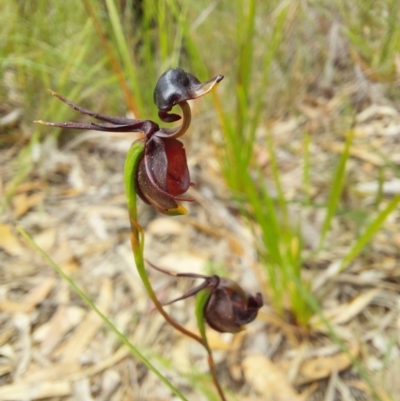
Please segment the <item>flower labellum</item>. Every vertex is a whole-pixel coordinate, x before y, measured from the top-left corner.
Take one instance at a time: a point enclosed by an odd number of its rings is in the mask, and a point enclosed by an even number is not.
[[[158,211],[168,214],[184,214],[186,210],[178,205],[177,201],[192,201],[193,199],[181,196],[191,186],[185,151],[182,143],[176,139],[160,138],[155,137],[146,143],[144,155],[140,161],[138,167],[136,174],[136,181],[137,193],[143,201],[154,206]]]

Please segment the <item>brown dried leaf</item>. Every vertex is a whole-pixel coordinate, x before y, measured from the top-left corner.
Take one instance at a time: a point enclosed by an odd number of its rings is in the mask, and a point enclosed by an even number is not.
[[[269,359],[261,355],[253,355],[245,358],[242,364],[243,369],[246,380],[262,397],[262,400],[269,401],[304,401],[305,397],[297,393],[288,380],[284,372]]]
[[[41,283],[31,290],[24,298],[23,303],[25,312],[31,312],[35,306],[39,304],[45,299],[46,299],[52,288],[55,282],[55,277],[49,277],[44,279]]]
[[[234,345],[231,341],[226,341],[226,338],[231,336],[228,334],[229,335],[219,333],[211,329],[207,328],[207,337],[209,345],[212,350],[227,351],[232,352],[238,348],[238,347]]]
[[[30,383],[19,382],[11,385],[2,386],[0,389],[0,399],[4,401],[26,400],[66,396],[71,393],[71,383],[65,380],[61,380],[57,381],[38,382]]]
[[[355,146],[350,147],[350,155],[357,158],[370,163],[376,166],[382,166],[386,163],[381,157],[370,151],[369,147]],[[335,153],[341,154],[344,150],[344,144],[335,142],[333,143],[328,143],[322,144],[325,148]]]
[[[6,343],[11,337],[14,333],[15,332],[15,328],[12,326],[7,326],[9,327],[5,327],[1,333],[0,331],[0,347]]]
[[[332,324],[336,325],[346,323],[359,314],[364,308],[368,306],[373,299],[380,291],[380,289],[371,289],[355,298],[350,302],[328,310],[324,310],[324,315]],[[319,317],[312,318],[311,324],[315,329],[323,325],[321,322]]]
[[[52,317],[50,321],[41,327],[46,327],[46,336],[41,343],[41,350],[43,355],[46,355],[53,351],[53,350],[62,340],[64,335],[80,322],[84,313],[83,309],[76,306],[70,306],[62,305],[56,312]]]
[[[31,195],[27,195],[26,193],[19,194],[14,196],[12,201],[14,212],[15,217],[18,218],[22,216],[27,213],[30,209],[34,207],[40,203],[45,199],[45,195],[42,191]]]
[[[57,230],[55,229],[48,229],[43,231],[39,234],[35,235],[34,238],[35,243],[47,253],[51,252],[55,244],[57,235]]]
[[[24,307],[24,305],[18,302],[7,300],[4,300],[0,301],[0,311],[11,313],[13,313],[20,312]]]
[[[158,265],[164,269],[178,273],[188,272],[200,274],[204,273],[204,266],[206,265],[207,261],[206,257],[196,254],[189,252],[175,252],[173,253],[167,254],[159,259]]]
[[[351,366],[351,358],[357,358],[359,351],[359,345],[357,344],[350,348],[348,354],[344,352],[329,356],[323,356],[307,360],[302,363],[300,367],[299,375],[295,381],[295,385],[301,385],[328,377],[335,371],[339,372],[344,370]],[[284,361],[279,364],[285,370],[289,368],[291,364],[289,361]]]
[[[94,311],[90,311],[86,316],[82,323],[80,324],[72,335],[68,340],[68,342],[63,351],[63,362],[73,362],[78,359],[81,354],[87,347],[93,338],[101,327],[103,323],[102,319]],[[100,291],[97,303],[98,307],[103,314],[107,315],[111,304],[112,296],[112,281],[104,278]]]
[[[82,369],[80,363],[76,362],[62,362],[41,368],[39,370],[31,365],[29,370],[23,375],[21,379],[21,383],[36,383],[45,382],[48,380],[56,381],[64,379],[72,375],[79,373]]]
[[[368,306],[373,299],[380,291],[380,289],[373,289],[360,295],[354,299],[349,303],[341,306],[339,313],[337,313],[335,317],[331,320],[333,324],[341,324],[345,323],[349,321],[360,313],[364,308]]]
[[[5,300],[0,301],[0,310],[9,312],[13,313],[18,312],[26,313],[30,312],[40,303],[45,299],[51,290],[54,284],[55,280],[52,276],[48,278],[43,280],[40,284],[35,287],[27,294],[25,296],[21,302],[17,302],[13,301]]]
[[[21,244],[16,235],[15,235],[11,226],[4,224],[0,224],[0,247],[6,252],[12,256],[22,256],[25,252]]]
[[[0,365],[0,376],[6,375],[8,373],[12,372],[14,368],[13,364],[3,364],[5,365]]]

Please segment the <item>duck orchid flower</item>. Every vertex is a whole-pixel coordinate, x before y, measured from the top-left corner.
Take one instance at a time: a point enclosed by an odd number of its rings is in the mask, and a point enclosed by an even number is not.
[[[205,304],[203,312],[204,318],[210,327],[219,332],[237,333],[243,330],[245,325],[255,320],[259,310],[263,305],[263,301],[261,293],[257,293],[252,295],[244,291],[239,284],[232,280],[224,277],[220,277],[216,275],[210,276],[202,275],[191,273],[173,273],[158,267],[147,261],[151,267],[165,274],[177,277],[199,278],[204,279],[203,283],[185,293],[185,294],[164,304],[165,306],[197,294],[206,290],[208,299]]]
[[[101,121],[101,123],[87,123],[65,122],[60,123],[40,121],[34,121],[45,125],[69,129],[92,130],[114,132],[139,132],[144,134],[143,138],[138,140],[144,142],[144,150],[140,157],[135,175],[135,183],[138,196],[145,202],[155,207],[159,212],[172,215],[186,213],[186,209],[177,203],[177,201],[193,201],[192,198],[182,196],[191,185],[185,150],[183,144],[177,139],[185,133],[191,124],[191,112],[188,100],[197,98],[209,92],[224,78],[221,74],[208,81],[202,83],[194,76],[179,68],[167,70],[159,79],[154,90],[154,101],[159,111],[159,116],[161,120],[168,123],[182,119],[181,125],[173,128],[165,128],[150,120],[143,120],[109,116],[85,109],[77,105],[55,92],[50,93],[77,111]],[[176,104],[181,107],[182,117],[176,114],[168,114]]]

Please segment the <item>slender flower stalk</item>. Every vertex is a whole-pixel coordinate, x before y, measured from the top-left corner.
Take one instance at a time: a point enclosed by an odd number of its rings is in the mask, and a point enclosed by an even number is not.
[[[218,393],[222,401],[226,401],[226,397],[223,390],[218,377],[212,351],[209,345],[206,333],[205,325],[204,312],[209,297],[209,293],[205,288],[210,284],[206,279],[205,282],[187,293],[183,296],[176,299],[165,304],[166,305],[188,297],[197,293],[195,314],[199,330],[203,345],[207,353],[207,360],[213,381]],[[175,273],[159,268],[147,260],[147,263],[153,268],[165,274],[175,277],[207,278],[204,276],[193,274],[183,274]]]
[[[142,138],[133,143],[127,155],[124,170],[124,180],[130,225],[130,241],[137,270],[149,296],[157,309],[167,322],[177,330],[201,344],[207,352],[207,359],[212,377],[221,400],[226,401],[217,373],[211,349],[207,340],[205,324],[218,331],[235,333],[243,329],[243,325],[253,321],[263,303],[260,293],[253,296],[244,292],[238,284],[229,279],[216,276],[207,276],[190,273],[175,274],[159,268],[148,262],[150,266],[164,273],[177,277],[202,278],[204,282],[169,304],[196,294],[196,317],[200,335],[191,332],[174,320],[165,310],[157,297],[146,272],[144,254],[144,232],[138,221],[137,206],[137,196],[160,212],[169,215],[180,215],[188,213],[178,201],[194,201],[184,194],[191,185],[185,150],[183,144],[178,140],[189,128],[191,121],[191,111],[188,100],[197,98],[211,91],[224,77],[220,75],[202,83],[195,77],[179,68],[174,68],[162,74],[157,83],[153,95],[160,119],[166,123],[182,120],[180,126],[173,128],[165,128],[152,121],[109,116],[87,110],[75,104],[55,92],[51,93],[72,108],[101,122],[84,123],[66,122],[62,123],[35,121],[41,124],[63,128],[118,132],[139,132],[143,134]],[[170,112],[175,105],[180,107],[181,115]]]
[[[175,277],[185,277],[199,279],[204,279],[203,283],[191,289],[181,296],[166,303],[163,305],[168,305],[187,298],[196,294],[196,318],[203,344],[208,354],[207,358],[211,374],[215,385],[222,400],[226,400],[225,396],[219,381],[211,349],[208,343],[205,326],[205,322],[216,331],[236,333],[244,329],[244,325],[250,323],[256,318],[258,311],[263,305],[263,300],[260,292],[254,296],[245,292],[239,284],[227,278],[222,278],[215,275],[209,276],[191,273],[175,273],[162,269],[147,261],[150,266],[160,272]]]
[[[143,254],[144,246],[144,233],[142,228],[137,221],[137,213],[135,179],[134,179],[140,158],[144,151],[144,146],[143,142],[135,142],[132,146],[127,156],[124,171],[124,178],[129,217],[131,230],[130,237],[133,254],[137,269],[139,274],[148,294],[158,311],[165,319],[168,323],[183,334],[190,337],[204,346],[203,340],[200,337],[186,329],[173,320],[163,308],[156,295],[152,287],[146,271]]]
[[[191,332],[173,320],[165,310],[155,294],[148,277],[145,267],[143,254],[144,244],[144,233],[142,228],[137,221],[137,217],[136,196],[132,178],[132,173],[134,173],[138,157],[143,150],[143,144],[139,142],[133,145],[127,156],[124,174],[129,217],[130,217],[131,232],[130,236],[132,248],[137,269],[148,294],[159,312],[172,327],[189,337],[200,343],[205,349],[207,353],[207,360],[213,381],[219,395],[222,401],[227,401],[218,378],[211,348],[209,347],[205,330],[202,330],[201,325],[204,324],[204,320],[196,314],[201,337]],[[158,268],[148,262],[149,265],[157,269]]]

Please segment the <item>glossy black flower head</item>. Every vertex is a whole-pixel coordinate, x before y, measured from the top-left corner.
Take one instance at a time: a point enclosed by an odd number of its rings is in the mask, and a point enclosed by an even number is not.
[[[159,111],[159,116],[162,121],[167,122],[171,122],[179,120],[181,117],[176,114],[170,114],[168,113],[175,105],[184,103],[191,99],[195,99],[207,93],[213,89],[215,85],[219,83],[223,79],[223,75],[219,75],[207,81],[202,83],[193,75],[180,68],[176,68],[165,71],[160,77],[156,85],[153,96],[154,101]]]
[[[204,311],[204,317],[210,327],[219,332],[225,332],[236,333],[242,331],[245,325],[255,320],[259,310],[263,305],[262,293],[258,293],[254,296],[246,292],[234,281],[230,279],[217,276],[208,276],[190,273],[173,273],[160,268],[148,262],[151,267],[163,273],[176,277],[203,278],[204,282],[181,296],[165,304],[166,305],[185,299],[198,293],[203,290],[209,291],[209,296]]]

